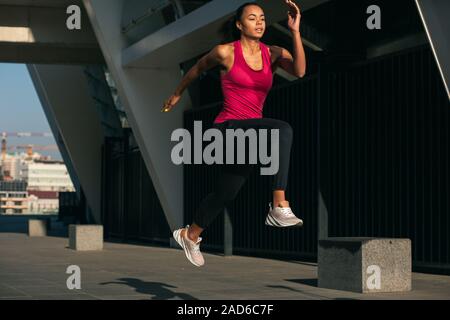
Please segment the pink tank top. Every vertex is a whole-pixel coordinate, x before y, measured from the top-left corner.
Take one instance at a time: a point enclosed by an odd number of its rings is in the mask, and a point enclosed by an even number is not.
[[[262,53],[263,69],[256,71],[249,66],[244,58],[240,40],[233,41],[234,47],[234,63],[229,72],[221,76],[221,83],[224,100],[222,109],[213,122],[218,123],[233,119],[239,119],[262,118],[262,113],[265,100],[273,84],[273,76],[269,48],[260,41],[260,48]]]

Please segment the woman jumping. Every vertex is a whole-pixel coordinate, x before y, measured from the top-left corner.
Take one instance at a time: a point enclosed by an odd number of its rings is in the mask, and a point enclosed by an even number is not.
[[[259,5],[253,2],[246,3],[238,8],[231,23],[233,37],[235,41],[217,46],[198,61],[185,76],[176,91],[165,103],[162,112],[169,112],[178,101],[184,90],[202,73],[216,66],[221,65],[221,84],[224,97],[223,108],[214,121],[213,127],[224,133],[226,129],[279,129],[279,170],[273,177],[272,191],[273,197],[265,223],[267,226],[282,227],[303,226],[303,221],[295,216],[285,198],[293,133],[291,126],[284,121],[262,117],[263,106],[267,95],[272,87],[274,70],[280,67],[295,77],[303,77],[306,69],[306,61],[300,33],[300,9],[293,1],[285,0],[288,9],[288,26],[293,37],[294,57],[284,48],[266,45],[260,41],[266,29],[264,11]],[[251,165],[224,165],[215,190],[203,199],[195,213],[193,223],[173,232],[174,239],[179,243],[189,261],[196,266],[204,266],[204,259],[200,251],[201,234],[236,196],[252,170]]]

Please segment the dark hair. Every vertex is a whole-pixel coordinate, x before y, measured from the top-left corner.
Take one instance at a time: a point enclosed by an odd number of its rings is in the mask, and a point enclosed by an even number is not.
[[[241,20],[245,7],[249,6],[250,5],[255,5],[261,8],[262,9],[261,5],[255,2],[247,2],[240,6],[236,11],[234,15],[234,16],[229,19],[224,23],[222,25],[219,31],[219,32],[222,36],[222,43],[224,43],[234,41],[240,39],[241,35],[241,31],[236,27],[236,22]]]

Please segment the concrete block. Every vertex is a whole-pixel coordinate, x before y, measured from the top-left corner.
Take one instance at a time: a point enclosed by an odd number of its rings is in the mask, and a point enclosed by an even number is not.
[[[49,221],[45,219],[29,219],[28,222],[28,235],[31,237],[47,236],[47,231],[49,228]]]
[[[328,238],[323,240],[319,240],[318,257],[318,286],[324,288],[365,293],[388,292],[402,292],[411,290],[411,274],[412,270],[411,241],[407,239],[381,238]]]
[[[79,251],[94,251],[103,249],[103,225],[69,225],[69,248]]]

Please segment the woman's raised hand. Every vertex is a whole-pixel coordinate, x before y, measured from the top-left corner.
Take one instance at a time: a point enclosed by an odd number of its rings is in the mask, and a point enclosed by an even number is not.
[[[173,94],[170,98],[166,100],[162,109],[161,112],[167,112],[171,111],[172,108],[177,104],[180,99],[180,96],[175,94]]]
[[[291,31],[298,32],[300,28],[301,13],[300,10],[299,6],[297,4],[290,0],[285,0],[286,5],[289,7],[288,16],[288,26]]]

